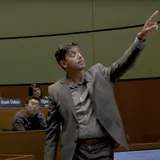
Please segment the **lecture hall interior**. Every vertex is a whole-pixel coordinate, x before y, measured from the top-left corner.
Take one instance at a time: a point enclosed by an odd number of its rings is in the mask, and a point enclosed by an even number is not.
[[[77,40],[85,59],[86,66],[85,71],[93,65],[97,63],[101,63],[105,66],[109,66],[122,56],[124,52],[134,40],[137,34],[142,28],[145,22],[153,12],[160,8],[160,1],[156,0],[148,1],[131,1],[123,0],[119,1],[103,0],[66,0],[47,0],[17,1],[10,0],[6,1],[0,1],[0,69],[0,150],[0,160],[44,160],[44,151],[46,140],[46,129],[40,129],[24,131],[13,130],[13,120],[15,115],[25,108],[28,104],[27,98],[31,96],[39,96],[39,110],[47,120],[49,103],[48,92],[48,87],[60,79],[65,76],[65,72],[58,64],[55,59],[54,54],[58,45],[65,41],[72,40]],[[160,160],[160,122],[159,118],[160,112],[160,65],[159,61],[160,51],[160,34],[159,31],[150,36],[146,43],[146,47],[137,60],[133,68],[123,75],[114,85],[114,90],[116,102],[122,119],[127,141],[129,146],[129,150],[127,150],[121,145],[114,150],[115,160],[121,160],[125,157],[132,158],[130,153],[143,154],[143,157],[150,157],[155,160]],[[62,160],[61,149],[61,141],[59,141],[56,160]],[[160,15],[156,21],[160,23]]]

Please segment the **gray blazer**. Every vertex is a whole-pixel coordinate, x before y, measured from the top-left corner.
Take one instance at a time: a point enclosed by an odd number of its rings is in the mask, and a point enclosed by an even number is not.
[[[95,114],[100,123],[113,138],[116,142],[122,145],[127,148],[128,148],[122,122],[116,103],[114,96],[114,84],[118,78],[120,78],[134,63],[136,59],[144,47],[146,42],[140,41],[137,37],[130,47],[119,60],[108,67],[104,67],[103,65],[99,63],[91,67],[85,74],[85,79],[87,82],[87,87],[91,97],[93,104]],[[74,107],[72,98],[70,92],[68,81],[64,78],[49,86],[49,102],[50,100],[49,108],[48,119],[47,117],[48,127],[46,133],[46,142],[44,156],[44,160],[53,160],[56,158],[56,154],[57,150],[60,133],[60,123],[62,122],[63,126],[61,140],[62,151],[61,149],[62,156],[62,160],[72,160],[74,155],[77,140],[78,136],[78,126],[77,119]]]

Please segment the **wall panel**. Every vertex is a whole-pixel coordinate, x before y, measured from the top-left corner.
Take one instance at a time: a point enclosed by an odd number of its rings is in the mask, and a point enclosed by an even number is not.
[[[64,75],[64,71],[59,66],[56,61],[54,57],[54,53],[56,50],[59,44],[65,41],[71,40],[75,40],[79,42],[79,45],[86,59],[86,65],[87,67],[93,64],[93,46],[92,37],[91,33],[86,35],[79,35],[65,36],[55,37],[43,38],[16,40],[0,41],[1,56],[0,63],[1,68],[0,73],[1,77],[0,82],[1,86],[3,84],[18,84],[35,83],[54,82],[60,78]]]

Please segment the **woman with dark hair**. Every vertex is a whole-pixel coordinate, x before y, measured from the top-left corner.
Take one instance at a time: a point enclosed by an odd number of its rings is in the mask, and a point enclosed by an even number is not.
[[[48,97],[44,96],[46,97],[43,96],[42,91],[39,85],[35,84],[32,84],[30,87],[29,85],[28,96],[34,96],[40,99],[40,106],[43,107],[47,107],[48,105]]]
[[[40,86],[39,86],[36,84],[32,84],[29,88],[28,92],[28,96],[34,96],[38,98],[43,98],[42,90],[41,90]]]

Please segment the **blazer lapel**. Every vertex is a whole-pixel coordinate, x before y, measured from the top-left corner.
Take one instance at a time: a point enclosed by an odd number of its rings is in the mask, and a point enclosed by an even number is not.
[[[87,71],[86,73],[85,71],[84,78],[87,83],[86,83],[88,91],[92,100],[93,100],[93,80],[91,74],[90,75]]]
[[[72,112],[73,115],[76,120],[77,120],[77,118],[74,105],[70,90],[69,86],[70,88],[67,78],[65,78],[61,80],[62,86],[62,92],[60,92],[60,93],[62,97],[63,104],[67,107],[69,107],[69,108]]]
[[[70,89],[69,83],[67,79],[68,78],[64,78],[62,79],[61,80],[62,88],[60,90],[64,91],[62,92],[60,92],[60,96],[62,97],[63,104],[71,110],[74,117],[78,122],[75,110],[75,108],[71,94]],[[91,98],[92,101],[93,99],[93,83],[92,76],[87,72],[85,72],[84,75],[84,79],[86,82],[87,88]]]
[[[94,112],[97,112],[97,108],[95,104],[94,91],[95,86],[94,88],[95,82],[95,80],[92,75],[88,72],[86,72],[85,75],[85,80],[87,81],[87,85],[86,83],[87,87],[91,100],[92,106],[94,110]]]

